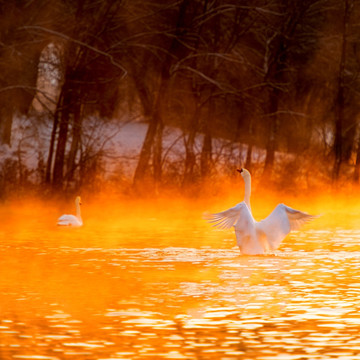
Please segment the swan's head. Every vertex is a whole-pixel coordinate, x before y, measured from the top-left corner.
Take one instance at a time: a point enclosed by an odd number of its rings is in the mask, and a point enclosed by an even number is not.
[[[80,196],[77,196],[75,200],[75,204],[77,205],[81,205],[81,200]]]
[[[241,175],[244,179],[244,180],[246,179],[250,179],[251,177],[250,173],[247,169],[243,168],[239,168],[241,169],[237,169],[237,170]]]

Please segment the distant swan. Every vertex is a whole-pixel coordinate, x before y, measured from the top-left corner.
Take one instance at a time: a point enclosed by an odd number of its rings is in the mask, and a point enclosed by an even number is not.
[[[81,216],[80,208],[81,202],[80,196],[77,196],[75,200],[76,210],[76,216],[74,215],[62,215],[62,216],[58,218],[57,225],[64,226],[82,226],[83,222]]]
[[[271,214],[266,218],[259,222],[255,221],[252,214],[250,205],[251,183],[251,176],[249,171],[245,169],[238,169],[244,180],[245,186],[245,190],[244,201],[229,209],[218,213],[208,215],[206,219],[220,229],[228,229],[234,226],[238,246],[242,254],[251,255],[259,255],[264,254],[269,250],[274,250],[278,248],[281,242],[290,231],[299,229],[304,223],[317,217],[291,208],[283,204],[277,205]]]

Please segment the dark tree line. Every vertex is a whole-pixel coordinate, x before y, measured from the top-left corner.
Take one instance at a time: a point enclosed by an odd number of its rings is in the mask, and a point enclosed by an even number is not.
[[[133,184],[138,187],[146,179],[162,184],[166,170],[163,136],[166,125],[181,129],[184,153],[179,170],[179,185],[187,186],[210,176],[216,171],[215,139],[221,138],[233,146],[228,154],[229,162],[233,162],[234,145],[246,144],[241,153],[245,166],[252,169],[254,155],[260,148],[266,153],[260,165],[263,176],[267,181],[279,163],[278,154],[291,154],[295,164],[307,157],[320,164],[324,176],[335,183],[343,177],[359,182],[360,166],[359,80],[360,60],[359,55],[360,31],[357,23],[360,7],[360,0],[167,0],[163,1],[123,0],[35,0],[0,0],[0,143],[11,146],[13,118],[21,113],[31,117],[35,128],[39,117],[33,106],[34,97],[49,97],[53,104],[48,110],[46,119],[52,130],[43,164],[43,182],[56,189],[81,183],[83,176],[95,168],[95,157],[85,150],[83,133],[89,118],[95,116],[105,123],[123,113],[137,112],[148,125],[144,141],[138,155]],[[50,43],[57,48],[55,66],[58,76],[56,97],[38,88],[39,70]]]

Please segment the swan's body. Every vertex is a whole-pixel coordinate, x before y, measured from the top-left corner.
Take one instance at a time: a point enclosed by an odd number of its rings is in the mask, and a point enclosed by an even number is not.
[[[223,229],[228,229],[234,226],[238,246],[242,254],[253,255],[265,254],[269,250],[273,250],[277,249],[281,242],[290,231],[299,229],[306,222],[316,217],[300,211],[291,208],[283,204],[277,205],[271,214],[263,220],[257,222],[253,217],[250,205],[251,183],[251,176],[248,170],[242,169],[238,170],[244,179],[245,185],[245,190],[244,201],[229,209],[215,214],[211,214],[208,220],[213,223],[217,227]]]
[[[63,215],[58,218],[57,225],[64,226],[81,226],[84,224],[83,223],[80,210],[81,200],[79,196],[77,196],[75,200],[76,210],[76,215],[66,215],[68,214]]]

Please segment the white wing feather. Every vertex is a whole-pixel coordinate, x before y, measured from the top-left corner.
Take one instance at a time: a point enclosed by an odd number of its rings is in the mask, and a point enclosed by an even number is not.
[[[286,213],[288,217],[290,225],[290,230],[292,231],[297,230],[302,226],[308,222],[318,217],[318,216],[308,214],[291,208],[285,205],[283,205],[285,208]]]
[[[220,229],[229,229],[236,224],[244,211],[246,211],[247,207],[245,203],[241,202],[242,203],[239,203],[233,207],[221,212],[212,214],[205,215],[206,220],[211,223],[212,223],[214,227],[216,227]]]
[[[235,206],[224,211],[207,216],[207,220],[212,223],[216,227],[222,229],[228,229],[234,226],[237,244],[243,253],[248,254],[261,254],[264,252],[256,238],[255,226],[255,221],[248,207],[244,201]]]
[[[266,236],[270,249],[275,249],[279,246],[281,242],[289,232],[298,229],[307,222],[317,217],[306,213],[293,209],[283,204],[279,204],[268,217],[256,224],[258,230]]]

